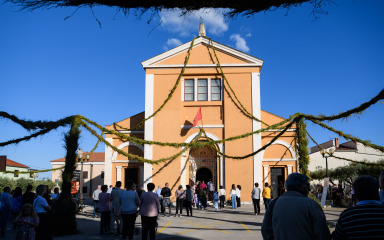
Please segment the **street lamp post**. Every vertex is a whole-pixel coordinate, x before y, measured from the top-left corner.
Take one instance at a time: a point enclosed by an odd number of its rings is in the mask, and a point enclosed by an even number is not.
[[[322,205],[324,206],[327,198],[329,186],[329,179],[328,162],[328,157],[331,157],[333,155],[334,151],[334,150],[332,147],[328,152],[323,149],[319,152],[321,153],[322,157],[326,159],[326,173],[327,185],[325,187],[321,201]],[[325,193],[325,197],[324,195]]]
[[[84,159],[83,157],[83,153],[84,153],[82,149],[78,149],[77,154],[77,159],[81,164],[80,181],[80,203],[82,206],[83,202],[83,187],[84,183],[83,174],[83,165],[84,161],[89,161],[90,155],[88,154],[87,153]]]

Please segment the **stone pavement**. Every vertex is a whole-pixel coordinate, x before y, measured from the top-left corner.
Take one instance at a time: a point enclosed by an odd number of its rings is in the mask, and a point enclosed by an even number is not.
[[[183,217],[167,217],[159,216],[158,223],[159,225],[156,239],[179,239],[183,240],[204,239],[218,239],[222,240],[237,239],[245,240],[250,239],[262,239],[260,230],[264,215],[264,208],[262,205],[262,214],[257,216],[253,214],[253,205],[241,205],[243,207],[233,210],[228,207],[217,212],[211,207],[204,211],[193,209],[193,217],[181,216]],[[87,205],[86,210],[83,214],[77,216],[78,229],[79,233],[75,235],[59,237],[53,239],[72,240],[90,240],[94,239],[117,240],[122,237],[108,236],[99,236],[99,230],[100,218],[92,218],[92,212],[93,208]],[[340,214],[345,209],[339,208],[325,208],[326,217],[333,232],[333,230]],[[7,230],[6,235],[6,239],[15,239],[15,231],[11,230]],[[136,222],[136,227],[141,228],[140,215]],[[141,239],[141,234],[133,237],[135,239]],[[174,207],[171,212],[175,213]],[[184,210],[182,214],[187,214]]]

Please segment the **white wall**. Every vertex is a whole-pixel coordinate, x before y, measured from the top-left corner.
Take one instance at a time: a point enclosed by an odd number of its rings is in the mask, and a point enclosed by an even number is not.
[[[357,151],[352,151],[336,150],[334,154],[336,156],[345,158],[358,161],[362,161],[366,160],[370,162],[375,162],[379,160],[384,159],[384,153],[379,151],[363,145],[357,142]],[[321,151],[310,154],[310,158],[309,171],[315,171],[317,167],[322,167],[324,170],[326,167],[326,160],[322,156],[320,152]],[[350,162],[348,161],[337,159],[333,157],[328,157],[328,168],[333,169],[342,166],[347,166]],[[325,150],[329,151],[330,148]]]

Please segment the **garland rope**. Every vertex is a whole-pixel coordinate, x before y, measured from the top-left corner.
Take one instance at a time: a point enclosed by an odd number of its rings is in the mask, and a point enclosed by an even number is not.
[[[220,62],[216,53],[215,47],[213,45],[213,40],[210,38],[208,38],[212,47],[214,55],[217,61],[217,64],[220,70],[222,76],[232,93],[235,98],[240,106],[241,106],[241,110],[242,110],[246,113],[245,115],[252,119],[264,124],[267,126],[269,126],[269,125],[254,116],[246,109],[238,98],[234,91],[230,85],[222,68]]]
[[[379,163],[370,163],[370,162],[354,160],[346,158],[335,156],[333,153],[332,155],[327,152],[325,152],[329,157],[333,157],[338,159],[347,161],[360,164],[383,166],[384,166],[384,162],[383,164]],[[320,150],[324,150],[314,139],[309,133],[307,130],[306,132],[309,137],[316,145]]]
[[[355,108],[348,110],[337,115],[328,116],[320,115],[316,117],[312,115],[304,115],[305,119],[309,120],[326,121],[331,121],[340,119],[344,118],[346,119],[352,115],[356,114],[360,114],[368,108],[379,101],[384,99],[384,89],[382,89],[376,96],[369,101],[363,103],[359,106]]]
[[[187,146],[193,148],[197,144],[192,142],[190,143],[172,143],[153,141],[149,141],[134,137],[123,134],[117,131],[107,129],[101,126],[95,122],[88,119],[82,116],[80,118],[84,121],[92,125],[100,130],[105,133],[114,135],[123,141],[127,140],[133,143],[138,144],[145,145],[143,144],[154,145],[165,146],[178,148]],[[220,140],[213,141],[214,144],[223,143],[228,141],[232,141],[247,137],[256,134],[270,130],[283,129],[281,126],[289,122],[291,118],[289,118],[266,128],[260,129],[255,131],[232,137]],[[94,136],[100,139],[101,136],[94,132],[91,132]],[[102,141],[105,143],[105,140],[99,140]]]
[[[297,142],[298,146],[297,145],[298,161],[299,169],[302,174],[309,176],[308,166],[310,161],[308,151],[308,140],[306,137],[306,125],[304,120],[302,116],[301,116],[297,118],[296,138]]]
[[[196,38],[194,38],[191,42],[191,44],[187,52],[187,55],[181,73],[180,73],[174,86],[171,90],[167,98],[162,104],[153,114],[146,118],[137,125],[131,129],[123,128],[125,130],[135,130],[139,128],[148,120],[154,117],[159,112],[163,109],[163,108],[168,102],[172,97],[175,91],[181,80],[181,78],[184,74],[186,68],[189,61],[190,55],[192,49]]]
[[[368,140],[362,140],[349,134],[346,134],[341,131],[335,129],[325,124],[314,119],[309,119],[309,120],[318,125],[329,130],[330,131],[334,132],[348,140],[348,139],[353,141],[358,142],[366,146],[370,147],[374,149],[379,150],[382,152],[384,152],[384,147],[370,143]]]
[[[267,126],[259,130],[220,140],[214,141],[208,138],[205,142],[198,141],[202,135],[206,136],[204,129],[200,128],[199,135],[190,143],[172,143],[144,140],[140,138],[129,136],[121,133],[117,130],[116,126],[124,130],[132,131],[141,127],[147,120],[152,118],[158,114],[170,100],[179,84],[187,66],[194,43],[195,37],[192,41],[187,53],[182,70],[168,96],[157,110],[151,115],[143,120],[131,129],[125,128],[116,123],[112,123],[115,130],[110,130],[80,115],[75,115],[64,118],[57,121],[30,121],[22,120],[13,115],[0,111],[0,117],[8,119],[20,125],[28,131],[41,129],[40,130],[28,136],[0,143],[0,147],[19,143],[47,133],[52,130],[71,124],[78,124],[82,126],[98,139],[97,143],[90,153],[91,155],[101,141],[115,151],[125,156],[129,159],[147,163],[157,164],[165,162],[169,163],[190,149],[197,148],[209,145],[215,149],[218,154],[227,158],[236,159],[244,159],[253,156],[267,148],[288,130],[294,123],[298,124],[299,121],[308,120],[320,126],[338,134],[346,139],[361,143],[364,145],[384,152],[384,147],[373,144],[368,141],[357,138],[332,128],[323,123],[323,121],[331,121],[341,119],[346,119],[352,115],[356,114],[360,114],[372,105],[384,99],[384,89],[375,97],[357,107],[336,115],[326,116],[322,115],[316,116],[297,113],[278,123],[270,126],[254,116],[247,110],[238,98],[228,81],[219,61],[212,39],[208,38],[214,54],[217,61],[217,65],[226,84],[235,98],[238,104],[240,109],[246,116]],[[182,148],[182,150],[172,156],[155,160],[146,159],[140,156],[128,153],[122,150],[117,148],[104,139],[102,135],[106,133],[114,135],[119,139],[123,141],[129,141],[135,144],[166,146],[176,148]],[[275,136],[272,140],[261,148],[249,154],[242,156],[231,156],[224,153],[218,149],[217,144],[244,138],[267,131],[272,129],[280,129],[280,133]],[[377,164],[357,161],[334,156],[333,157],[343,160],[370,165],[381,165]],[[24,173],[52,171],[63,168],[50,169],[38,171],[20,172],[18,173]],[[91,128],[88,124],[93,126],[102,131],[99,135],[95,130]],[[306,129],[302,129],[316,144],[320,147],[309,134]],[[14,171],[7,171],[13,174]],[[299,141],[299,147],[302,145]]]
[[[18,175],[19,174],[27,174],[36,173],[47,172],[60,170],[64,168],[65,166],[62,167],[49,169],[42,170],[38,170],[22,171],[17,171]],[[5,173],[9,173],[14,174],[16,171],[2,170],[0,172]]]
[[[269,147],[274,142],[288,130],[296,121],[296,119],[292,121],[269,142],[261,148],[249,154],[242,156],[234,156],[228,155],[220,151],[219,149],[215,148],[216,152],[220,155],[227,158],[236,159],[243,159],[254,156],[255,155]],[[213,141],[208,138],[207,137],[208,142],[209,142],[212,144],[215,142]]]

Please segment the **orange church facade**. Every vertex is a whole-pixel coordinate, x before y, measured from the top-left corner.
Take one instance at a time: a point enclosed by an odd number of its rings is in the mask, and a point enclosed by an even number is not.
[[[206,132],[205,138],[220,140],[254,131],[267,126],[246,116],[234,101],[234,97],[221,75],[213,51],[210,40],[203,35],[195,39],[188,64],[179,84],[171,99],[156,116],[146,121],[142,128],[132,131],[116,128],[122,133],[144,139],[162,142],[180,142],[189,143],[197,137],[201,126]],[[162,186],[168,181],[174,192],[179,185],[186,185],[201,180],[212,179],[216,186],[224,185],[228,196],[232,184],[242,185],[242,201],[250,202],[252,189],[256,181],[262,187],[266,181],[276,187],[280,181],[284,182],[289,173],[297,172],[297,158],[295,152],[295,128],[287,130],[272,146],[254,156],[239,160],[222,157],[209,147],[189,150],[166,166],[137,162],[117,153],[107,146],[105,150],[105,184],[113,184],[117,181],[133,180],[140,186],[145,186],[149,181]],[[219,43],[212,41],[222,68],[231,86],[239,100],[248,111],[268,125],[280,122],[284,119],[261,109],[260,96],[260,71],[264,61]],[[131,128],[158,109],[167,97],[175,83],[184,65],[185,57],[192,42],[188,42],[141,63],[145,70],[145,111],[117,123],[125,128]],[[275,130],[252,135],[246,138],[222,143],[217,145],[220,151],[230,156],[243,156],[256,151],[277,135],[279,130]],[[114,146],[125,151],[153,160],[169,157],[182,150],[181,148],[162,147],[154,145],[139,145],[128,142],[122,142],[107,133],[106,138]],[[203,119],[194,128],[192,125],[194,118],[201,106]],[[114,125],[108,125],[107,129],[114,129]]]

